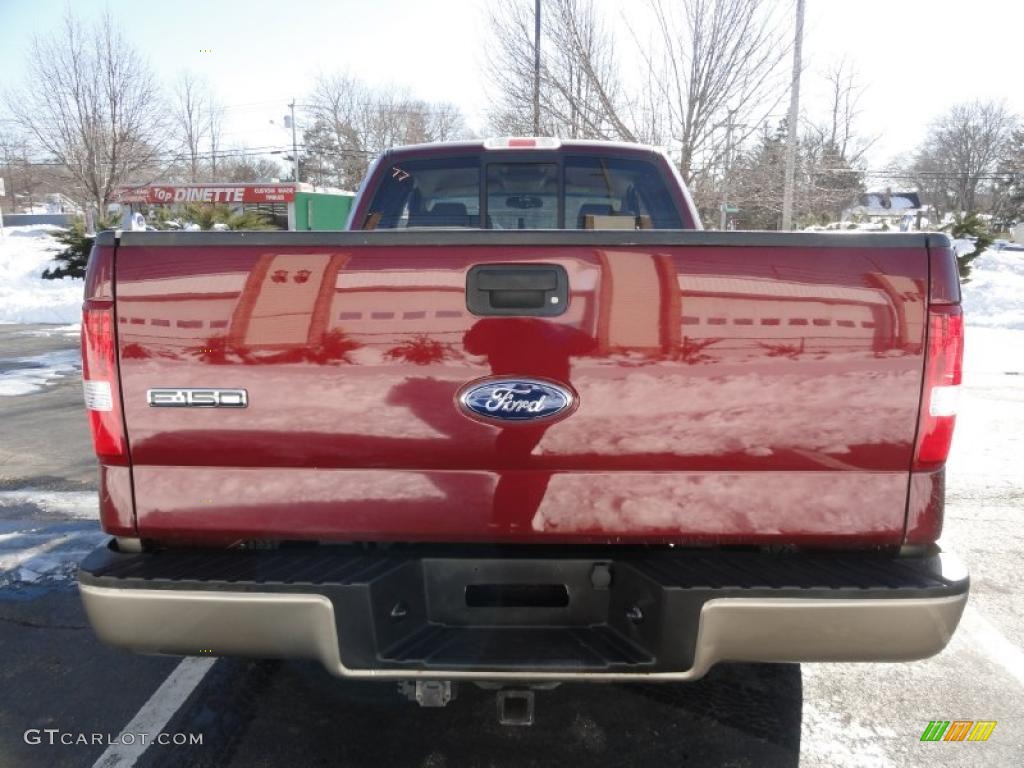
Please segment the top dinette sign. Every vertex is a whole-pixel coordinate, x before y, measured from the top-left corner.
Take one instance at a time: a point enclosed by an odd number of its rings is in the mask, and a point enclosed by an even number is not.
[[[143,187],[122,187],[117,191],[116,200],[125,203],[169,204],[188,202],[211,203],[270,203],[293,202],[296,190],[294,185],[152,185]]]

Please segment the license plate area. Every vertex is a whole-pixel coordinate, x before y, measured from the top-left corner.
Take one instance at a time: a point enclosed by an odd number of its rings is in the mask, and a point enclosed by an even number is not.
[[[568,591],[564,584],[469,584],[465,590],[465,599],[467,608],[567,608],[569,600]]]
[[[422,560],[424,586],[429,620],[451,626],[492,625],[529,625],[582,626],[607,621],[609,591],[605,583],[596,588],[592,579],[593,569],[609,567],[599,561],[572,561],[543,559],[485,560],[447,559]]]

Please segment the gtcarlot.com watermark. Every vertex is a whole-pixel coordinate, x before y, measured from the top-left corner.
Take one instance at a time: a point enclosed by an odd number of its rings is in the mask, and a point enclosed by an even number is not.
[[[160,733],[156,734],[123,732],[119,733],[77,733],[49,728],[45,729],[27,729],[22,736],[27,745],[57,745],[76,746],[99,745],[103,746],[122,745],[129,746],[137,744],[145,746],[153,744],[179,746],[203,745],[203,733]]]

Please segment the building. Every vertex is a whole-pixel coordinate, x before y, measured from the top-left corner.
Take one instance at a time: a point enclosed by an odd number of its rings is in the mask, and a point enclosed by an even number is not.
[[[257,210],[266,214],[282,229],[295,230],[339,230],[345,227],[354,195],[347,192],[316,192],[310,184],[290,182],[278,183],[211,183],[130,185],[119,187],[115,194],[114,201],[133,209],[145,206],[171,206],[187,203],[206,203],[229,206],[239,210]]]
[[[883,191],[868,192],[860,195],[853,205],[845,210],[842,215],[842,221],[856,221],[883,225],[902,231],[921,229],[923,221],[929,217],[930,207],[922,204],[919,193],[915,191],[904,191],[894,192],[888,188]]]

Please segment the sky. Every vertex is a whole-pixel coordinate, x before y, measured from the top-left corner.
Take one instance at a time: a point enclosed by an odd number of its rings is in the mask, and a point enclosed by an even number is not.
[[[206,77],[218,98],[227,107],[225,146],[287,146],[291,137],[281,122],[292,96],[301,102],[319,74],[348,73],[379,85],[407,88],[414,96],[433,101],[450,101],[461,107],[471,128],[483,136],[487,134],[486,13],[487,0],[185,0],[167,3],[132,0],[77,0],[70,5],[79,16],[94,16],[109,8],[160,79],[170,85],[185,68]],[[913,151],[925,135],[928,125],[957,101],[1002,98],[1010,109],[1024,115],[1021,44],[1024,27],[1024,2],[1014,0],[807,0],[802,109],[811,119],[825,110],[823,72],[844,56],[855,65],[864,85],[860,133],[878,138],[867,158],[874,169]],[[0,89],[23,83],[27,48],[32,36],[56,32],[67,5],[63,0],[0,0]],[[626,19],[635,24],[642,0],[594,0],[621,34],[620,65],[637,66],[629,53]],[[783,8],[796,0],[779,0]]]

